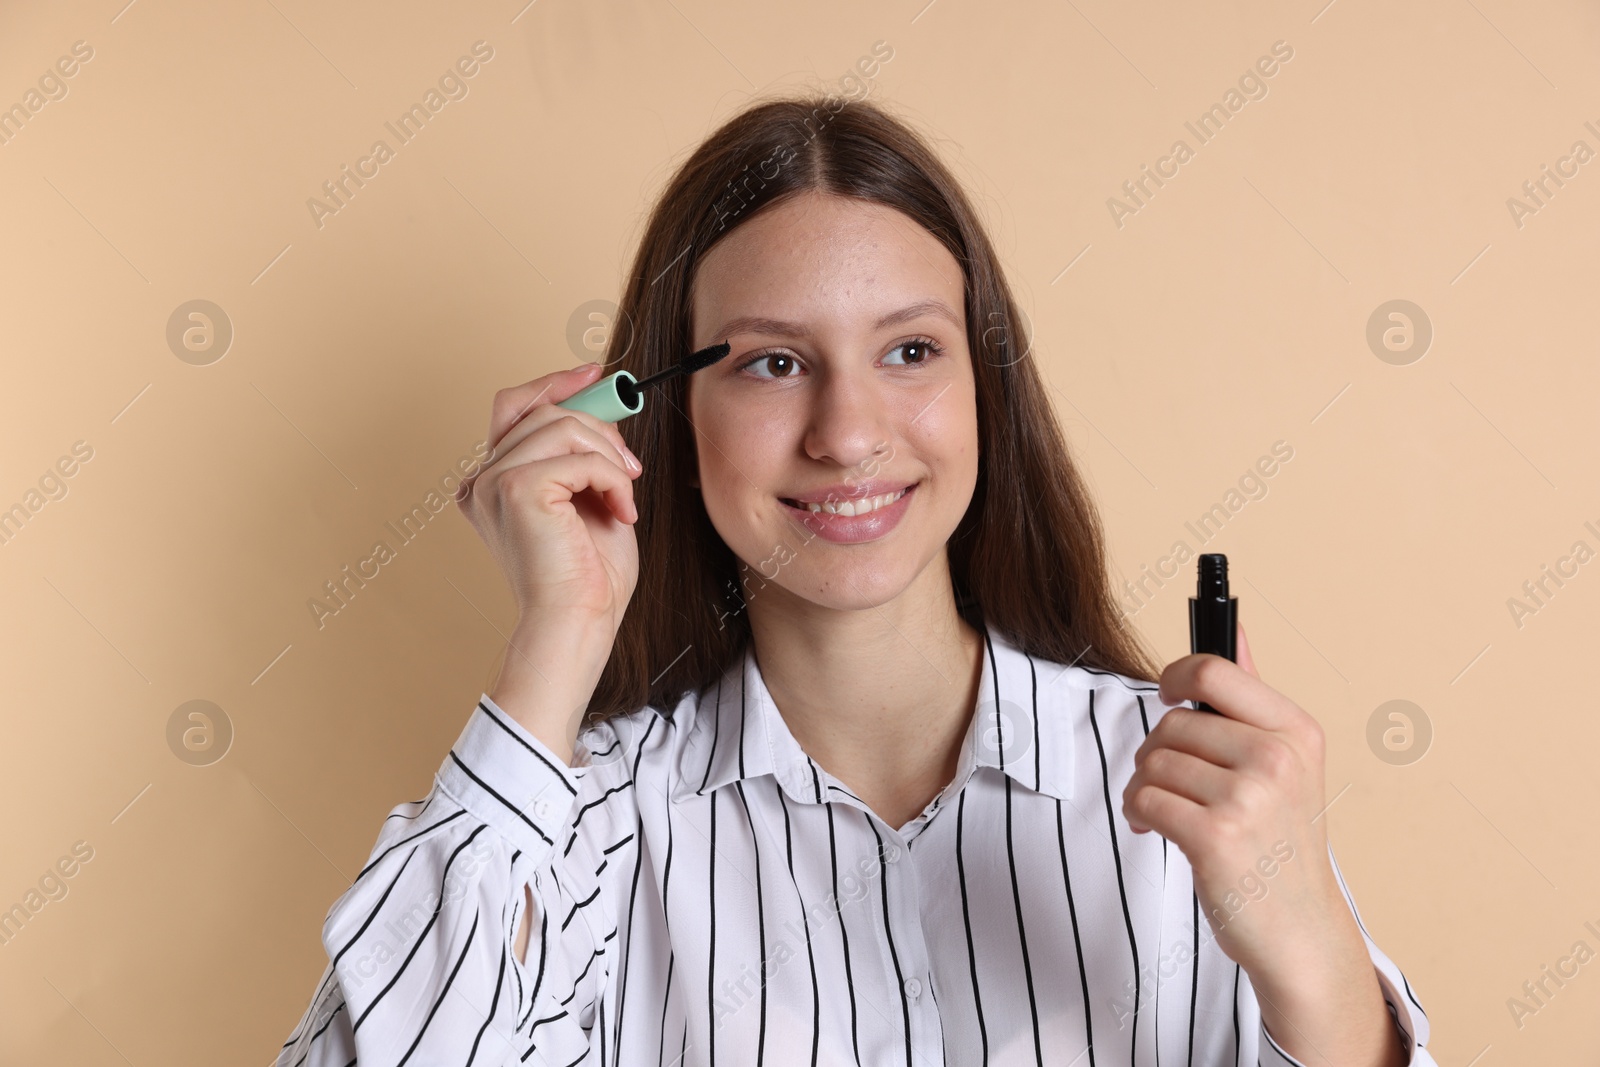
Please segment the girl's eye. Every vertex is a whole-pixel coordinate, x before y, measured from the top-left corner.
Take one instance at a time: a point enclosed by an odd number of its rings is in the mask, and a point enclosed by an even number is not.
[[[756,377],[775,377],[779,378],[793,376],[787,372],[796,366],[796,361],[793,356],[783,352],[775,351],[759,353],[741,365],[741,370],[750,369],[762,364],[768,364],[768,369],[772,369],[774,364],[779,365],[785,368],[782,372],[768,375],[757,374]]]
[[[770,373],[764,374],[756,373],[756,377],[779,378],[793,377],[799,365],[797,359],[789,353],[779,350],[758,352],[739,366],[739,370],[751,370],[764,365]],[[918,337],[899,343],[890,352],[904,352],[904,362],[888,362],[892,366],[916,366],[924,364],[941,355],[944,349],[930,338]]]
[[[892,351],[904,351],[906,355],[906,363],[890,365],[918,365],[928,362],[942,353],[943,348],[929,338],[915,338],[898,344]]]

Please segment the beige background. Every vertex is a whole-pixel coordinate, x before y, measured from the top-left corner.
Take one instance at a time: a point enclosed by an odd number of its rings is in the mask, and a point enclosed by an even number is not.
[[[746,7],[698,0],[340,6],[286,0],[105,2],[0,8],[0,106],[18,102],[80,40],[94,53],[1,149],[0,508],[19,503],[79,440],[94,453],[0,550],[4,747],[0,909],[19,903],[80,840],[94,855],[0,952],[0,1063],[267,1064],[306,1006],[324,962],[318,929],[396,803],[421,796],[493,668],[514,607],[483,547],[453,509],[439,516],[319,631],[306,601],[358,559],[482,437],[493,391],[572,363],[568,319],[585,301],[611,299],[656,190],[701,137],[749,99],[791,86],[835,86],[881,40],[894,50],[870,89],[930,133],[981,203],[1036,335],[1035,353],[1104,511],[1116,571],[1130,580],[1157,564],[1278,440],[1294,453],[1205,548],[1228,552],[1262,673],[1327,726],[1332,839],[1370,931],[1406,971],[1431,1016],[1441,1064],[1592,1063],[1600,963],[1590,963],[1518,1027],[1506,1002],[1583,940],[1600,951],[1600,868],[1593,845],[1599,719],[1583,677],[1596,645],[1600,562],[1588,562],[1519,627],[1506,602],[1581,541],[1600,551],[1593,306],[1600,161],[1589,162],[1519,227],[1506,201],[1582,141],[1600,151],[1600,15],[1591,4],[1476,0],[1206,5],[927,2]],[[306,205],[480,39],[494,57],[320,229]],[[165,340],[168,317],[193,298],[216,302],[235,329],[226,356],[204,367],[178,359]],[[1369,316],[1391,299],[1413,300],[1433,323],[1432,347],[1408,366],[1380,361],[1365,339]],[[1434,730],[1425,759],[1393,766],[1368,747],[1368,718],[1393,698],[1418,704]],[[189,700],[218,704],[236,734],[222,759],[194,767],[168,747],[167,722]],[[1294,53],[1208,145],[1184,130],[1279,40]],[[1189,563],[1134,616],[1166,660],[1185,654]],[[1106,202],[1182,136],[1195,156],[1119,229]]]

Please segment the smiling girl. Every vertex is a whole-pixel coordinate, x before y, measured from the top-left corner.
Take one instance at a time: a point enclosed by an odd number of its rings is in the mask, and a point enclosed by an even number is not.
[[[557,372],[496,394],[487,435],[496,452],[457,499],[509,581],[520,612],[495,683],[476,703],[426,798],[393,809],[361,874],[330,910],[321,935],[330,962],[278,1065],[404,1064],[1282,1064],[1429,1065],[1428,1022],[1405,977],[1362,928],[1325,836],[1323,735],[1315,718],[1260,680],[1241,630],[1239,663],[1200,654],[1157,668],[1111,602],[1098,515],[1065,445],[996,256],[964,192],[921,137],[873,104],[800,99],[754,105],[716,131],[677,172],[656,206],[630,274],[607,358],[641,378],[725,339],[730,355],[651,394],[643,412],[617,426],[555,405],[602,377],[598,364]]]

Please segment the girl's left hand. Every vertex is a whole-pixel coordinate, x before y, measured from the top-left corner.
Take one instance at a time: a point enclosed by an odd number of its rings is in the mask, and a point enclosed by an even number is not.
[[[1136,834],[1153,830],[1177,845],[1189,860],[1199,901],[1223,951],[1256,979],[1285,969],[1350,920],[1329,860],[1324,825],[1316,819],[1325,810],[1323,728],[1310,714],[1260,680],[1241,624],[1237,634],[1238,663],[1210,654],[1190,654],[1167,665],[1160,678],[1159,698],[1168,706],[1199,699],[1221,714],[1174,706],[1166,711],[1135,754],[1135,770],[1123,794],[1123,813]]]

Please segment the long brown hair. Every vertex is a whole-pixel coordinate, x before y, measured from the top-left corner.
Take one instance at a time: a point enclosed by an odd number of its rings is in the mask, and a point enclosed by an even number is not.
[[[972,501],[947,546],[956,602],[965,620],[980,630],[986,620],[1034,656],[1153,681],[1160,672],[1110,596],[1099,515],[1069,454],[1031,353],[1014,300],[986,234],[962,188],[918,133],[877,105],[830,95],[771,100],[749,107],[715,130],[676,171],[653,210],[631,269],[605,359],[642,379],[690,351],[690,310],[696,266],[715,244],[764,208],[806,191],[852,197],[897,209],[924,227],[952,253],[965,275],[965,314],[976,387],[979,469]],[[736,558],[719,536],[690,480],[698,474],[694,435],[686,413],[686,379],[680,376],[654,390],[642,413],[618,423],[625,439],[646,465],[635,485],[640,578],[586,715],[587,724],[650,705],[669,712],[683,694],[710,685],[751,640],[740,591],[762,577]]]

